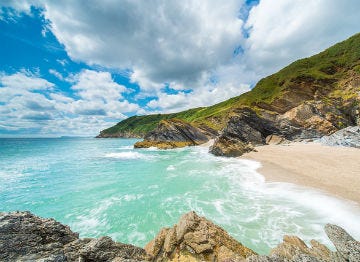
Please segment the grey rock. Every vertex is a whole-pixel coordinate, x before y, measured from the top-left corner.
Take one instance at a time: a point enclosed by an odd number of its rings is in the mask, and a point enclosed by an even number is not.
[[[345,230],[338,226],[330,224],[325,225],[325,231],[330,240],[332,241],[335,247],[338,252],[345,260],[346,261],[352,261],[350,262],[360,261],[360,242],[355,240],[355,239],[348,234]]]
[[[328,136],[323,136],[320,140],[320,142],[326,145],[335,146],[344,146],[351,147],[360,148],[360,126],[351,126],[346,128],[345,128],[338,131]]]
[[[134,261],[142,261],[147,259],[144,249],[130,245],[114,242],[109,237],[105,237],[98,239],[79,239],[79,235],[71,231],[69,227],[61,224],[53,219],[47,219],[38,217],[28,212],[12,212],[8,213],[0,213],[0,261],[40,261],[44,262],[83,261],[124,261],[130,259]]]

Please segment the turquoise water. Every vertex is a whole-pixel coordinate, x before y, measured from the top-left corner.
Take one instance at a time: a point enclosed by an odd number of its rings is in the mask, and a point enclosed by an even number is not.
[[[143,246],[154,237],[161,227],[174,225],[183,213],[193,210],[222,226],[233,236],[249,247],[261,253],[266,253],[272,247],[279,243],[284,234],[296,234],[308,241],[313,238],[329,244],[322,228],[325,223],[329,222],[341,225],[356,237],[360,239],[360,208],[352,203],[339,200],[316,191],[310,191],[287,183],[265,183],[263,177],[255,171],[261,165],[257,162],[215,157],[207,153],[207,147],[197,147],[171,150],[141,149],[134,150],[131,145],[137,140],[123,139],[65,138],[61,139],[0,139],[0,211],[29,210],[40,216],[51,217],[69,225],[83,237],[96,237],[109,234],[114,240]]]

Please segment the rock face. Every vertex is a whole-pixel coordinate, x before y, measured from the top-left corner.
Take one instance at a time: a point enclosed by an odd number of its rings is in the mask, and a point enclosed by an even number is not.
[[[278,118],[276,114],[260,114],[249,108],[243,108],[235,111],[229,121],[222,133],[215,141],[214,145],[210,148],[210,152],[215,155],[220,156],[236,157],[252,150],[253,146],[266,144],[266,138],[272,135],[277,135],[287,139],[287,138],[292,139],[302,136],[304,131],[298,126],[285,119]]]
[[[135,246],[114,242],[108,237],[104,237],[97,239],[79,239],[79,235],[71,231],[69,227],[61,224],[52,219],[48,219],[40,218],[28,212],[14,212],[10,213],[0,213],[0,261],[54,261],[58,262],[69,261],[126,261],[142,261],[148,259],[144,250]]]
[[[210,137],[206,135],[204,131],[188,123],[181,120],[175,119],[161,120],[156,129],[146,134],[143,141],[135,143],[134,148],[140,148],[157,147],[161,149],[167,149],[179,147],[190,146],[202,144],[208,141]]]
[[[325,136],[320,139],[320,142],[326,145],[335,146],[346,146],[351,147],[360,148],[360,126],[351,126],[346,128],[345,128],[336,132],[329,136]]]
[[[244,246],[229,235],[226,231],[204,218],[199,216],[193,211],[182,216],[179,222],[171,228],[163,228],[155,238],[145,246],[145,251],[156,261],[226,261],[239,261],[257,253]]]

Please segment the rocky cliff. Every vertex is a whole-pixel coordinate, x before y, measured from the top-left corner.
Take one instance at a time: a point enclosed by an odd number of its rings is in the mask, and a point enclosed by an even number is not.
[[[208,131],[202,130],[182,120],[176,119],[172,119],[168,120],[163,120],[158,124],[157,128],[152,131],[148,132],[145,136],[143,141],[135,143],[134,148],[140,148],[157,147],[161,149],[167,149],[179,147],[199,145],[204,143],[208,141],[211,135],[206,132]]]
[[[69,261],[92,262],[148,261],[212,261],[285,262],[322,262],[326,261],[339,262],[351,262],[360,261],[360,243],[354,239],[343,229],[337,226],[328,224],[325,228],[326,233],[335,246],[336,251],[332,251],[322,244],[314,240],[311,241],[311,247],[307,246],[301,239],[295,236],[284,236],[283,242],[273,249],[269,255],[259,255],[233,238],[224,230],[205,218],[199,216],[194,212],[190,212],[182,216],[178,223],[171,228],[163,228],[154,239],[147,244],[144,249],[132,245],[115,242],[110,237],[102,237],[97,239],[89,238],[80,239],[78,234],[71,231],[69,227],[61,224],[52,219],[46,219],[38,217],[28,212],[12,212],[10,213],[0,213],[0,261],[47,261],[62,262]]]
[[[124,136],[124,134],[131,134],[135,136],[142,136],[154,129],[161,120],[175,118],[183,120],[196,127],[208,128],[222,133],[212,150],[215,155],[238,155],[255,144],[264,143],[264,138],[270,133],[282,136],[287,139],[313,138],[331,134],[343,128],[360,124],[360,33],[331,47],[324,51],[314,56],[296,61],[278,72],[260,80],[251,91],[218,104],[208,107],[192,109],[174,114],[135,116],[125,120],[112,127],[101,132],[100,137]],[[234,148],[228,154],[226,147]],[[255,132],[252,138],[250,132]]]

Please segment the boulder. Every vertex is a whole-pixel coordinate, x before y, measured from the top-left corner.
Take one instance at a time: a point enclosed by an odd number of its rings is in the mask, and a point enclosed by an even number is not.
[[[182,120],[176,119],[169,119],[160,121],[156,129],[146,134],[143,141],[135,143],[134,148],[140,148],[157,147],[161,149],[166,149],[179,147],[199,145],[207,142],[211,138],[205,134],[210,131],[205,131],[190,124]]]
[[[54,261],[59,262],[72,261],[76,262],[95,261],[103,262],[108,261],[142,261],[150,259],[146,255],[144,249],[130,245],[114,242],[108,237],[104,237],[97,239],[80,239],[78,234],[71,231],[69,227],[61,224],[53,219],[40,218],[28,212],[11,212],[9,213],[0,213],[0,261]]]
[[[221,136],[215,140],[213,145],[210,147],[210,151],[213,155],[217,156],[236,157],[243,155],[245,153],[255,150],[253,146],[249,143],[245,143],[240,140],[237,138],[231,137]]]
[[[303,240],[296,236],[290,236],[284,235],[283,242],[276,247],[271,251],[270,256],[280,258],[284,260],[295,261],[329,261],[331,252],[327,247],[318,242],[314,240],[311,241],[311,247],[309,247],[305,244]]]
[[[210,221],[203,217],[198,216],[195,212],[189,212],[181,217],[180,221],[171,228],[163,228],[155,238],[145,246],[146,253],[151,256],[153,260],[158,261],[239,261],[257,253],[244,246],[233,238],[224,230]]]

